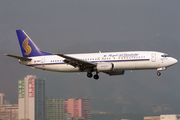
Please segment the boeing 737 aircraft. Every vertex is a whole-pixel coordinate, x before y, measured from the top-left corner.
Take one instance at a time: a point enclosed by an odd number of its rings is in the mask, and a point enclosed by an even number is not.
[[[87,77],[96,79],[100,79],[98,73],[101,72],[108,74],[111,76],[116,75],[123,75],[126,69],[127,70],[137,70],[156,69],[157,71],[157,75],[159,76],[161,75],[160,71],[165,70],[170,66],[174,65],[178,62],[175,58],[171,57],[167,54],[159,52],[151,51],[138,51],[116,52],[93,53],[79,54],[60,54],[62,53],[54,54],[46,52],[40,50],[36,45],[30,38],[23,30],[16,30],[19,42],[23,57],[7,54],[5,55],[7,56],[15,58],[19,60],[19,63],[30,67],[39,69],[60,72],[87,72]],[[91,73],[95,72],[95,74],[94,75]]]

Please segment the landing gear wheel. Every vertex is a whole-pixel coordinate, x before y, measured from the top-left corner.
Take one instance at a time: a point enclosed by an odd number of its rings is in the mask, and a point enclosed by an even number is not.
[[[97,79],[95,80],[99,79],[99,75],[97,74],[96,73],[93,77],[95,78],[93,79]]]
[[[162,74],[158,71],[157,74],[159,76]]]
[[[92,78],[93,74],[92,76],[92,73],[87,73],[87,77]]]

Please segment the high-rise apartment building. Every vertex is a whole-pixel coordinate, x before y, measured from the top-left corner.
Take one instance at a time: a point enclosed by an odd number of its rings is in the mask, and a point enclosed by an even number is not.
[[[46,120],[45,109],[46,109],[45,104],[45,80],[41,79],[38,79],[36,76],[32,75],[28,75],[23,79],[25,80],[19,80],[18,83],[19,97],[18,101],[19,107],[19,111],[18,118],[21,120]]]
[[[3,98],[4,94],[2,93],[0,93],[0,105],[3,105]]]
[[[64,100],[62,99],[53,99],[47,98],[46,101],[46,116],[47,120],[64,120]]]
[[[66,113],[70,113],[72,118],[84,118],[84,120],[90,120],[90,100],[88,99],[77,99],[71,98],[73,99],[69,99],[63,103],[65,103],[65,108],[64,112]]]
[[[64,113],[64,120],[72,120],[71,114],[69,113]]]

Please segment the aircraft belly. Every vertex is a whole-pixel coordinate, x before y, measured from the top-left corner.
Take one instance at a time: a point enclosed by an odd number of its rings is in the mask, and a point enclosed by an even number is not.
[[[156,69],[157,67],[157,65],[155,64],[150,63],[152,62],[146,61],[144,62],[126,62],[114,63],[114,70],[131,70],[146,69]]]
[[[55,71],[59,72],[60,70],[60,65],[47,65],[46,64],[45,69],[51,71]]]
[[[61,71],[64,72],[79,72],[79,68],[77,66],[76,68],[70,65],[64,65],[62,66],[61,67]]]
[[[135,69],[136,67],[136,65],[134,63],[130,62],[129,63],[125,62],[121,62],[119,63],[114,63],[114,70],[122,70]]]
[[[45,69],[47,70],[61,72],[79,72],[79,69],[78,68],[74,68],[73,66],[65,64],[60,64],[58,65],[46,65]]]

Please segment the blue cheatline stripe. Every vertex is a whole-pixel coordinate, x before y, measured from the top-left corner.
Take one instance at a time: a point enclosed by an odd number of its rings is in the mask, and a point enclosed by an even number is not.
[[[139,62],[144,61],[148,61],[151,59],[135,59],[131,60],[111,60],[107,61],[109,60],[105,61],[91,61],[92,63],[101,62]],[[47,63],[41,64],[43,63],[39,64],[31,64],[26,66],[33,66],[46,65],[56,65],[60,64],[58,65],[66,64],[68,63],[63,63],[65,62],[61,63],[63,62],[59,63]]]
[[[66,63],[43,63],[39,64],[31,64],[26,66],[33,66],[46,65],[51,65],[64,64],[68,64]]]

